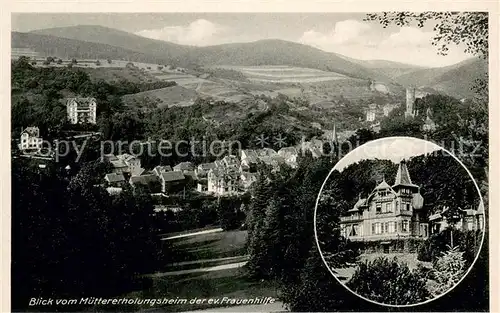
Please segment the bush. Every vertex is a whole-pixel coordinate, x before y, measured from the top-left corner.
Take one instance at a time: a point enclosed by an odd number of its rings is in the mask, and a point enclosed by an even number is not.
[[[63,60],[62,59],[58,59],[57,62],[57,64],[62,64],[63,62]]]
[[[99,60],[96,60],[95,64],[96,66],[100,66],[101,64]]]
[[[421,244],[418,250],[417,260],[431,262],[435,262],[442,254],[448,250],[448,246],[450,243],[451,232],[449,228],[437,234],[434,234]],[[464,257],[467,266],[472,264],[480,248],[482,236],[482,231],[479,230],[475,231],[463,231],[455,229],[453,231],[453,238],[454,246],[457,246],[459,250],[464,252]]]
[[[78,63],[76,59],[77,58],[73,58],[71,61],[72,64],[77,64]]]
[[[410,270],[406,264],[400,264],[397,259],[389,260],[384,257],[380,257],[371,262],[360,263],[353,276],[346,285],[352,290],[360,295],[377,302],[386,304],[401,305],[413,304],[425,301],[429,298],[430,294],[426,287],[426,280]]]
[[[112,60],[108,58],[107,61],[108,64],[112,64]]]
[[[464,257],[465,252],[459,251],[459,247],[457,246],[453,248],[449,247],[449,250],[441,255],[434,263],[434,268],[432,271],[432,278],[437,282],[430,289],[431,293],[436,296],[445,292],[452,288],[456,284],[458,283],[465,273],[466,267],[466,263]]]

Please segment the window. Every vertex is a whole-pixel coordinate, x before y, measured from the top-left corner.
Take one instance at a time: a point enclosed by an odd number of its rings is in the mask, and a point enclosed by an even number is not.
[[[392,211],[391,204],[392,203],[386,203],[385,206],[385,212],[390,212]]]
[[[372,223],[372,234],[376,234],[375,227],[375,223]]]
[[[388,225],[389,223],[388,228],[388,233],[395,233],[396,231],[396,223],[394,222],[389,222]]]
[[[471,221],[470,220],[467,224],[467,230],[473,230],[473,222]]]
[[[375,234],[381,234],[382,232],[382,224],[380,223],[375,223]]]
[[[403,221],[402,224],[402,232],[408,232],[409,230],[409,222],[407,221]]]
[[[358,236],[359,234],[359,226],[357,225],[353,225],[352,234],[352,236]]]
[[[383,226],[383,231],[381,232],[386,233],[388,232],[388,223],[387,222],[383,224],[384,228]]]
[[[377,213],[381,213],[381,209],[382,207],[381,203],[376,203],[376,211]]]

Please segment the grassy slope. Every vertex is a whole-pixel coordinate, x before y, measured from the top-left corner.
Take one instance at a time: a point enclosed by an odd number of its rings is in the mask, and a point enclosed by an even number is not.
[[[105,48],[110,52],[105,46],[121,47],[122,51],[114,51],[119,54],[134,52],[144,56],[148,55],[153,59],[152,63],[157,63],[162,59],[162,64],[167,62],[187,67],[197,64],[202,66],[215,65],[293,65],[321,69],[339,73],[358,78],[390,80],[386,75],[373,71],[333,53],[329,53],[306,45],[280,40],[264,40],[248,43],[238,43],[204,47],[195,47],[178,45],[171,43],[146,38],[125,32],[100,26],[87,25],[40,30],[27,34],[13,33],[13,43],[12,47],[21,47],[24,41],[24,46],[31,46],[38,50],[44,51],[44,47],[51,47],[55,44],[62,44],[62,38],[68,38],[80,43],[80,51],[93,51],[86,46],[93,45],[95,54],[103,53],[99,50]],[[58,50],[65,49],[59,45]],[[43,35],[43,40],[37,37]],[[40,41],[46,42],[40,46]],[[16,36],[21,38],[14,40]]]
[[[401,84],[405,85],[428,86],[440,91],[459,98],[473,95],[472,91],[470,90],[476,79],[484,77],[484,75],[488,73],[488,66],[487,61],[475,58],[461,62],[457,64],[445,67],[419,70],[411,73],[400,76],[397,79]]]
[[[181,86],[174,86],[158,89],[142,92],[130,95],[126,95],[122,97],[125,105],[130,106],[140,106],[145,103],[154,102],[156,103],[157,107],[185,106],[192,105],[198,96],[198,95],[194,90],[185,88]]]
[[[243,267],[218,271],[195,273],[173,276],[159,276],[151,279],[150,284],[146,283],[143,290],[130,293],[126,298],[152,298],[157,299],[170,298],[174,299],[215,298],[230,297],[234,298],[277,297],[276,287],[270,282],[257,282],[249,280]],[[245,244],[247,236],[247,231],[236,231],[220,232],[177,239],[173,240],[175,249],[178,253],[178,260],[192,261],[233,256],[241,256],[246,254]],[[150,309],[174,311],[182,311],[217,307],[206,305],[176,304],[178,305],[155,306],[143,305],[142,309]],[[199,267],[214,266],[230,263],[226,260],[216,261],[202,263]],[[190,268],[193,266],[178,265],[168,267],[168,271]],[[114,309],[123,310],[140,309],[140,307],[125,306],[121,308],[117,307]]]

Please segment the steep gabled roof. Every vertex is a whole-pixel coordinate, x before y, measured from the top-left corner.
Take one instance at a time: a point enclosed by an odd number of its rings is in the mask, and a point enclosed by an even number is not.
[[[385,180],[385,178],[380,184],[375,187],[375,190],[387,189],[391,188]]]
[[[105,177],[106,180],[111,183],[114,182],[122,182],[126,180],[122,174],[112,173],[108,173],[110,174],[106,174]]]
[[[398,170],[396,176],[395,182],[393,186],[393,187],[397,186],[401,186],[418,187],[418,186],[412,183],[406,164],[406,162],[404,159],[399,163]]]
[[[172,167],[168,165],[164,166],[156,166],[154,169],[155,172],[159,175],[164,172],[167,172],[172,171]]]
[[[33,127],[28,127],[23,130],[22,133],[27,133],[29,136],[34,137],[38,137],[39,135],[39,128],[37,127],[35,127],[31,126]]]
[[[174,171],[194,170],[194,166],[193,163],[189,162],[181,162],[173,167]]]

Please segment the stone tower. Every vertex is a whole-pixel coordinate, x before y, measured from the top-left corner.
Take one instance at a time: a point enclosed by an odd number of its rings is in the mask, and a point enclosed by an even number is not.
[[[415,110],[414,106],[415,102],[415,88],[413,87],[408,87],[406,90],[406,105],[405,118],[412,117],[416,116],[415,115]]]

